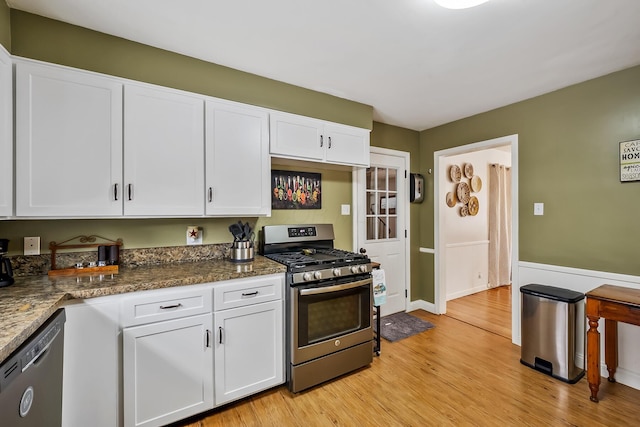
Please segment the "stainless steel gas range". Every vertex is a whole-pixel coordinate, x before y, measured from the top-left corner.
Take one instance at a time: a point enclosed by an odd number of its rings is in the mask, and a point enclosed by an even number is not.
[[[372,363],[373,351],[372,307],[373,301],[371,270],[371,262],[367,256],[334,248],[334,233],[332,224],[308,224],[304,225],[286,225],[264,226],[260,234],[260,250],[263,255],[287,266],[286,292],[287,316],[286,322],[287,342],[287,378],[289,389],[293,392],[298,392]]]

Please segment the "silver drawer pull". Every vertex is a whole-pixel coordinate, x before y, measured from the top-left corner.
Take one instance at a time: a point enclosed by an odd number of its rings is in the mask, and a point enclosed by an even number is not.
[[[183,306],[181,305],[183,304],[180,303],[176,304],[164,306],[162,306],[161,304],[160,309],[164,310],[178,308]]]
[[[257,291],[253,291],[255,292],[243,293],[242,292],[242,296],[245,297],[257,296],[259,292]]]

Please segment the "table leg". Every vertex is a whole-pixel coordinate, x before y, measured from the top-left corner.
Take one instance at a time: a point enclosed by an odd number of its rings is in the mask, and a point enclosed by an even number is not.
[[[609,374],[608,379],[609,382],[615,382],[614,376],[618,365],[617,342],[617,321],[605,319],[605,360]]]
[[[599,367],[600,359],[600,334],[598,331],[598,326],[599,316],[588,316],[589,329],[587,333],[587,378],[591,394],[590,400],[594,402],[598,402],[597,396],[601,380]]]

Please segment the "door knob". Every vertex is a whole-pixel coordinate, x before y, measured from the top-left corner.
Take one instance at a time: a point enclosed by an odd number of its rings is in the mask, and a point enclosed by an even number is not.
[[[366,253],[366,249],[364,248],[360,248],[359,251],[361,254],[365,254]]]

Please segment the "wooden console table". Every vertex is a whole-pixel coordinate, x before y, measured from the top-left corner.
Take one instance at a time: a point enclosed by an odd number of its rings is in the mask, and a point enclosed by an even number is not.
[[[624,287],[609,285],[603,285],[586,293],[586,306],[585,313],[588,319],[589,327],[587,334],[587,377],[591,393],[590,400],[598,403],[598,394],[600,383],[600,335],[597,329],[600,317],[605,318],[605,361],[609,375],[608,382],[616,382],[614,377],[618,363],[617,340],[617,322],[622,322],[640,326],[640,290]]]

